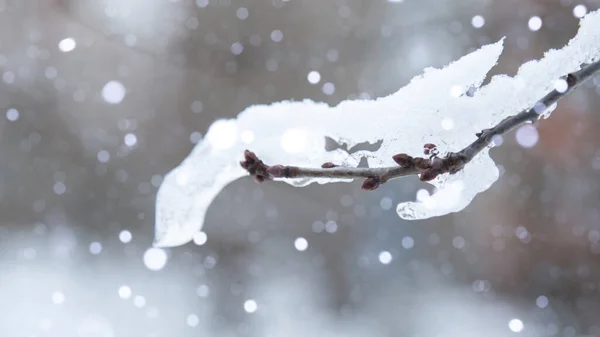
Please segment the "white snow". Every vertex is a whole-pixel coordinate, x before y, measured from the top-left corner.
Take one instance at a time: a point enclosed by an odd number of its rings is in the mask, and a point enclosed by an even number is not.
[[[378,260],[379,258],[380,263],[385,264],[390,264],[393,258],[390,252],[386,251],[383,251],[379,253]]]
[[[520,332],[524,329],[524,325],[522,321],[519,319],[513,319],[509,321],[509,329],[514,332]]]
[[[549,302],[548,298],[545,296],[542,295],[536,298],[536,305],[540,308],[545,308],[548,306]]]
[[[531,31],[538,31],[542,26],[542,21],[540,17],[538,16],[534,16],[530,18],[528,22],[528,26]]]
[[[150,270],[154,271],[158,271],[164,268],[167,262],[168,257],[166,253],[163,249],[157,248],[150,248],[146,250],[143,256],[143,261],[146,267]]]
[[[299,237],[295,239],[294,244],[295,248],[299,251],[305,251],[308,247],[308,242],[305,238]]]
[[[124,285],[120,287],[118,291],[119,297],[123,299],[127,299],[131,297],[132,293],[132,291],[130,287],[126,285]]]
[[[198,316],[194,314],[191,314],[187,316],[186,320],[187,324],[191,327],[196,327],[199,323],[200,321]]]
[[[254,300],[250,299],[244,302],[244,309],[247,313],[251,313],[255,312],[258,308],[258,304]]]
[[[578,18],[582,18],[587,12],[587,9],[585,5],[580,5],[582,4],[575,6],[573,10],[573,15]]]
[[[477,15],[473,17],[471,22],[473,27],[477,28],[481,28],[485,24],[485,20],[483,16],[479,15]]]
[[[536,145],[538,141],[539,137],[537,129],[533,125],[527,124],[519,127],[516,132],[515,136],[517,141],[522,147],[526,148],[530,148]]]
[[[102,250],[102,244],[98,242],[92,242],[89,247],[89,250],[91,254],[96,255],[100,254]]]
[[[321,76],[319,72],[317,71],[310,71],[307,76],[308,81],[312,84],[316,84],[321,80]]]
[[[119,234],[119,240],[123,243],[129,243],[132,239],[132,235],[130,231],[126,230],[122,230]]]
[[[76,41],[72,38],[65,38],[58,43],[58,48],[63,52],[69,52],[74,50],[76,46]]]
[[[52,302],[57,305],[64,303],[65,299],[65,294],[59,291],[55,291],[52,295]]]
[[[207,234],[204,232],[200,231],[196,233],[195,232],[193,239],[194,243],[199,246],[203,245],[206,243],[207,239]]]
[[[165,177],[157,195],[155,234],[155,245],[161,247],[177,246],[189,242],[202,227],[207,209],[218,193],[229,183],[248,174],[238,165],[246,148],[254,152],[268,164],[282,164],[315,167],[327,162],[356,167],[361,157],[366,157],[371,167],[394,166],[392,155],[403,152],[413,156],[421,156],[423,143],[436,143],[441,153],[460,150],[476,139],[475,133],[496,124],[506,117],[532,107],[538,100],[555,87],[558,78],[579,69],[580,65],[600,57],[600,12],[595,11],[582,18],[580,32],[562,49],[548,51],[540,61],[531,61],[523,64],[514,78],[504,75],[494,76],[489,84],[477,90],[473,96],[464,95],[470,87],[479,87],[489,71],[496,63],[503,49],[503,40],[484,46],[442,69],[428,68],[399,91],[386,97],[369,100],[347,100],[334,107],[308,100],[297,102],[286,101],[267,105],[250,106],[235,119],[223,119],[214,122],[203,140],[198,143],[188,157]],[[485,149],[460,172],[454,175],[443,175],[430,182],[436,188],[431,196],[419,201],[399,203],[396,211],[403,219],[423,219],[460,211],[470,204],[475,196],[489,188],[498,178],[499,171]],[[358,143],[384,141],[377,152],[358,152],[351,155],[340,149],[329,152],[324,150],[325,136],[348,144],[349,148]],[[329,183],[349,180],[320,178],[281,180],[294,186],[305,186],[311,183]],[[253,135],[251,143],[241,141],[249,134]],[[549,116],[553,106],[545,110],[544,116]],[[451,129],[443,120],[453,121]]]
[[[126,89],[123,84],[117,81],[108,81],[103,87],[102,92],[102,96],[105,101],[110,104],[118,104],[122,102],[125,97],[126,93]]]
[[[8,120],[13,122],[18,120],[19,118],[20,113],[16,109],[12,108],[7,110],[6,116]]]

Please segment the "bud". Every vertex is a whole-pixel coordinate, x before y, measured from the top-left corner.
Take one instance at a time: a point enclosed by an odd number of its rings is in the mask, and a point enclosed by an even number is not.
[[[429,155],[437,155],[438,153],[437,147],[436,145],[431,143],[426,143],[428,144],[424,144],[424,154]]]
[[[413,158],[410,156],[404,153],[400,153],[393,156],[392,158],[399,166],[404,168],[408,168],[413,166]]]
[[[274,166],[269,166],[267,169],[268,174],[272,176],[272,177],[279,178],[286,176],[286,172],[287,168],[282,165],[272,165]]]
[[[257,183],[261,183],[265,181],[265,177],[264,177],[261,175],[254,175],[256,176],[252,176],[253,180]]]
[[[246,161],[240,161],[240,163],[241,167],[247,170],[249,166],[249,163]]]
[[[245,159],[250,162],[257,161],[258,159],[258,157],[252,152],[248,150],[245,150],[244,153]]]
[[[420,178],[421,181],[430,181],[436,178],[438,174],[436,170],[430,169],[426,169],[421,173]]]
[[[322,168],[333,168],[339,166],[331,162],[327,162],[321,165]]]
[[[366,179],[365,180],[361,188],[364,190],[374,190],[378,188],[380,184],[380,180],[379,177],[373,176]]]
[[[572,87],[577,84],[577,78],[576,76],[572,74],[568,74],[566,80],[568,87]]]

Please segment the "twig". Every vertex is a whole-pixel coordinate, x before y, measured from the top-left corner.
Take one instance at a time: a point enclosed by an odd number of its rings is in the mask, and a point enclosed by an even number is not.
[[[435,144],[424,144],[424,153],[431,156],[429,158],[413,157],[403,153],[398,154],[392,157],[399,166],[375,168],[341,167],[331,163],[324,163],[321,168],[309,168],[279,165],[266,165],[251,151],[245,150],[245,160],[241,162],[241,166],[249,172],[256,182],[261,182],[275,178],[366,178],[362,186],[364,190],[374,190],[381,184],[395,178],[416,174],[420,174],[420,180],[427,181],[434,179],[439,175],[447,173],[454,174],[458,172],[480,152],[490,144],[495,136],[502,135],[527,122],[533,123],[538,120],[541,114],[563,97],[600,71],[600,60],[584,66],[578,71],[561,78],[566,82],[566,88],[554,89],[535,104],[532,108],[505,119],[493,127],[476,134],[477,138],[474,142],[458,152],[450,152],[442,158],[437,157],[437,150]]]

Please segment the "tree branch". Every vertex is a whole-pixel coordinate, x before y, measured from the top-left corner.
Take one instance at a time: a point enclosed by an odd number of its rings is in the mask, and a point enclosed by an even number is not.
[[[442,158],[437,156],[437,150],[435,144],[424,144],[424,152],[430,158],[412,157],[402,153],[392,156],[398,166],[377,168],[340,167],[332,163],[324,163],[321,168],[309,168],[279,165],[266,166],[252,151],[245,150],[245,160],[240,163],[243,168],[247,170],[257,183],[276,178],[366,178],[362,186],[364,190],[374,190],[381,184],[392,179],[410,175],[419,174],[422,181],[429,181],[444,173],[454,174],[458,172],[480,152],[490,144],[495,136],[502,135],[525,123],[533,123],[537,121],[540,115],[566,95],[600,71],[600,60],[588,65],[584,65],[581,69],[562,78],[567,83],[561,88],[554,89],[535,104],[532,108],[505,119],[492,128],[484,130],[476,135],[477,139],[465,148],[457,152],[450,152]]]

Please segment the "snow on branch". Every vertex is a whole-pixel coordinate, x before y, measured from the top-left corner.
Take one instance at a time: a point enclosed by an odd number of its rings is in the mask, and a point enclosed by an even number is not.
[[[254,153],[247,150],[244,152],[245,160],[240,163],[258,183],[277,178],[365,178],[361,189],[368,190],[377,189],[380,185],[392,179],[411,175],[420,174],[420,181],[430,181],[444,173],[456,174],[479,153],[493,142],[494,137],[502,135],[525,123],[535,123],[545,111],[561,98],[565,96],[578,86],[600,71],[600,60],[590,64],[584,65],[581,70],[569,74],[563,78],[558,86],[539,101],[531,108],[518,114],[508,117],[493,127],[482,131],[476,134],[476,140],[458,152],[450,152],[442,158],[438,157],[438,150],[435,144],[428,143],[423,146],[423,151],[429,158],[418,157],[414,158],[405,153],[401,153],[391,156],[397,165],[388,167],[376,168],[342,167],[330,162],[325,163],[319,168],[308,168],[292,166],[277,165],[267,166]]]
[[[488,72],[497,62],[503,48],[502,41],[482,47],[441,69],[426,68],[424,72],[394,94],[373,100],[347,100],[334,107],[308,100],[300,102],[284,102],[249,107],[235,119],[217,120],[210,127],[205,137],[182,163],[166,176],[158,192],[156,210],[155,245],[163,247],[180,245],[192,240],[194,234],[202,228],[207,209],[218,193],[229,183],[243,176],[252,175],[256,181],[279,180],[295,186],[304,186],[316,182],[322,184],[364,178],[363,188],[370,190],[391,179],[408,175],[416,175],[436,187],[435,193],[423,200],[400,203],[397,208],[398,215],[405,219],[423,219],[459,211],[465,208],[477,194],[489,188],[499,177],[498,169],[488,153],[495,136],[501,135],[524,123],[548,117],[560,99],[598,71],[600,56],[600,12],[596,11],[582,18],[577,36],[561,49],[548,51],[542,60],[523,63],[515,77],[495,75],[487,86],[480,87]],[[376,152],[362,151],[351,154],[340,149],[325,151],[325,136],[352,147],[358,143],[384,141]],[[362,157],[367,159],[370,168],[356,168]],[[466,92],[471,88],[479,88],[471,95]],[[244,149],[250,148],[260,155],[260,159],[252,152]],[[428,158],[420,157],[425,149]],[[270,166],[264,163],[279,163]]]

